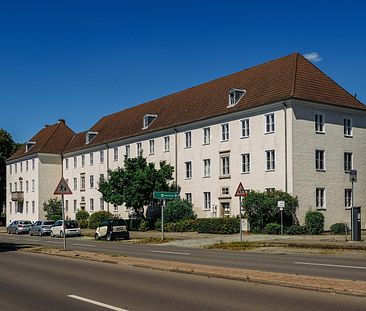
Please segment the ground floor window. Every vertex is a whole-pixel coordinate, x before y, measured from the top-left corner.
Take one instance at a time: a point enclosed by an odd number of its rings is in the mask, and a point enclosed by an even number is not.
[[[211,193],[209,192],[204,192],[204,210],[210,210],[211,206]]]
[[[345,206],[346,208],[350,208],[352,205],[352,189],[345,189],[345,197],[344,195],[345,202]]]
[[[325,209],[326,205],[325,204],[325,188],[316,188],[316,208],[319,209]]]

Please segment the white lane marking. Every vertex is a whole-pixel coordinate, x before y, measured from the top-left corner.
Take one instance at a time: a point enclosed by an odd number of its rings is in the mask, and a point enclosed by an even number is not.
[[[93,300],[78,296],[74,295],[68,295],[68,297],[92,304],[102,307],[106,308],[107,309],[118,311],[126,311],[128,310],[124,309],[110,305],[106,304]]]
[[[331,267],[342,268],[355,269],[359,269],[366,270],[366,267],[360,266],[352,266],[344,265],[326,264],[317,263],[299,262],[295,262],[295,264],[304,265],[322,266]]]
[[[190,253],[178,252],[169,251],[165,251],[151,250],[151,252],[156,253],[162,253],[171,254],[186,255],[190,255]]]
[[[92,247],[96,247],[96,245],[92,245],[79,243],[71,244],[74,246],[81,246]]]
[[[47,241],[47,243],[60,244],[62,244],[62,242],[51,241]]]

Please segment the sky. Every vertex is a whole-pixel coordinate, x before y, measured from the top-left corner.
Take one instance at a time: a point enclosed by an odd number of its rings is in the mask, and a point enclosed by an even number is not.
[[[56,123],[58,119],[65,119],[68,126],[76,132],[86,131],[103,116],[239,71],[297,51],[303,54],[324,72],[366,105],[366,1],[309,1],[230,1],[190,1],[165,1],[61,0],[57,1],[25,0],[0,0],[0,127],[10,133],[16,142],[21,143],[29,140],[46,124]]]

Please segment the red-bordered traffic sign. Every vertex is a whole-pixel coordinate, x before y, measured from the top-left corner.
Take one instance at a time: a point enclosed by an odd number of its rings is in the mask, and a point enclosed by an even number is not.
[[[247,194],[244,188],[244,187],[241,182],[240,182],[235,194],[236,197],[241,196],[247,196]]]
[[[55,192],[54,190],[54,195],[59,195],[72,194],[72,192],[70,188],[63,177],[62,177],[56,188]]]

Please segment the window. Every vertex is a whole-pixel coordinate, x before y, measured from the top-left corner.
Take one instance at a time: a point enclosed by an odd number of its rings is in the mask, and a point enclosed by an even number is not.
[[[265,190],[267,193],[271,193],[275,192],[275,188],[265,188]]]
[[[77,210],[77,200],[74,200],[73,203],[73,209],[75,213]]]
[[[80,191],[85,191],[85,174],[81,174],[80,177]]]
[[[12,174],[12,165],[10,163],[9,168],[9,173]]]
[[[12,191],[12,183],[9,183],[9,188],[11,194]]]
[[[154,140],[150,140],[149,143],[149,154],[152,155],[154,154],[154,151],[155,147],[154,149],[155,145]]]
[[[90,166],[93,166],[94,161],[93,154],[94,153],[90,153],[89,156],[89,162]]]
[[[94,211],[94,199],[92,198],[90,198],[90,210],[91,212]]]
[[[229,124],[227,123],[221,125],[221,141],[228,141],[229,139]]]
[[[33,178],[32,183],[32,192],[36,191],[35,190],[35,181]]]
[[[324,115],[322,114],[315,114],[315,132],[318,133],[323,133],[325,132],[324,121]]]
[[[103,198],[100,198],[100,210],[103,211],[104,209],[104,202]]]
[[[220,175],[225,177],[226,176],[230,176],[230,160],[229,155],[225,154],[226,155],[221,155],[220,158],[221,167],[220,170]]]
[[[104,163],[104,150],[101,150],[99,153],[100,163]]]
[[[324,171],[325,169],[325,151],[323,150],[316,150],[315,153],[315,160],[316,170],[319,171]]]
[[[248,153],[246,153],[241,155],[242,159],[242,173],[250,173],[250,154]]]
[[[15,171],[16,174],[17,172],[17,164],[14,165]]]
[[[206,210],[210,210],[211,206],[211,193],[209,192],[204,192],[204,208],[202,209]]]
[[[130,157],[130,145],[126,145],[125,148],[125,156],[128,160]]]
[[[81,167],[84,167],[85,165],[85,155],[82,155],[81,158]]]
[[[203,129],[203,143],[206,144],[210,144],[210,129],[211,128],[207,127]]]
[[[14,185],[14,191],[17,192],[17,182],[15,182]]]
[[[20,172],[24,171],[23,170],[23,163],[21,161],[20,166]]]
[[[73,160],[74,164],[74,168],[77,168],[77,157],[74,157]]]
[[[73,190],[77,190],[77,178],[73,178]]]
[[[23,192],[23,183],[20,179],[19,183],[20,191]]]
[[[143,125],[143,129],[144,129],[148,128],[151,124],[157,117],[157,115],[147,114],[145,116],[144,114]]]
[[[210,177],[210,159],[205,159],[203,160],[204,164],[204,177]]]
[[[319,209],[325,209],[325,188],[316,188],[316,208]]]
[[[29,201],[26,201],[26,206],[25,213],[28,214],[29,210]]]
[[[94,188],[94,177],[95,176],[91,175],[90,174],[89,179],[90,188]]]
[[[137,156],[143,156],[142,143],[140,142],[138,143],[137,144]]]
[[[30,191],[29,190],[29,183],[27,180],[25,186],[26,184],[26,192]]]
[[[246,92],[246,90],[236,89],[237,88],[233,88],[229,90],[229,99],[228,97],[229,102],[228,104],[228,108],[231,107],[235,106],[245,94]]]
[[[191,203],[192,203],[192,193],[185,193],[185,197],[188,202]]]
[[[344,171],[346,172],[350,172],[348,171],[352,170],[352,165],[353,167],[352,162],[353,154],[350,152],[345,152],[344,155]]]
[[[29,169],[29,163],[27,159],[26,164],[26,171],[30,170]]]
[[[189,160],[189,162],[185,162],[186,175],[186,179],[188,179],[192,178],[192,164]]]
[[[35,159],[32,159],[32,170],[36,169],[35,168]]]
[[[68,212],[69,210],[69,201],[67,200],[65,200],[65,211]]]
[[[190,132],[185,132],[185,147],[187,148],[191,148],[191,132],[189,131]]]
[[[12,202],[9,202],[9,213],[12,214]]]
[[[113,206],[113,210],[114,212],[118,212],[118,207],[115,203]]]
[[[36,213],[35,212],[35,201],[32,201],[32,214]]]
[[[69,159],[67,159],[69,158],[65,159],[65,169],[68,170],[69,168]]]
[[[348,137],[352,137],[352,120],[349,118],[344,118],[344,136]]]
[[[249,121],[248,117],[247,119],[245,119],[241,120],[241,138],[246,138],[250,136]]]
[[[170,150],[170,138],[171,137],[167,136],[165,137],[164,138],[164,152],[169,152]]]
[[[118,148],[116,147],[114,148],[113,149],[114,157],[114,161],[118,161]]]
[[[228,196],[229,194],[229,187],[222,187],[221,190],[221,195],[224,196]]]
[[[266,126],[265,129],[265,133],[273,133],[275,130],[275,124],[274,113],[270,113],[272,114],[266,114],[265,117],[265,122]]]
[[[99,181],[104,181],[104,174],[100,174]]]
[[[267,150],[266,153],[266,169],[267,171],[271,171],[275,170],[275,150]]]
[[[352,206],[352,189],[350,189],[346,188],[344,194],[345,192],[345,197],[344,195],[345,201],[345,207],[347,208],[351,208]]]

